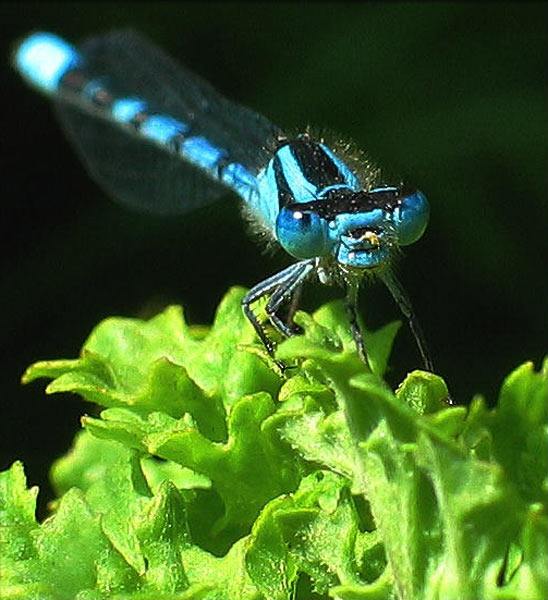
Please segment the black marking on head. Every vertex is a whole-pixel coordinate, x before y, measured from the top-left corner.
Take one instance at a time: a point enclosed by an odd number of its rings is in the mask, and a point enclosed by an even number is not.
[[[307,180],[319,189],[335,184],[344,184],[345,180],[334,162],[326,153],[317,142],[310,141],[308,136],[301,139],[295,140],[290,143],[290,147],[291,153],[299,165],[303,175]]]
[[[321,217],[329,221],[333,220],[337,215],[344,214],[354,214],[364,212],[369,212],[376,209],[380,209],[388,213],[393,212],[401,203],[401,199],[413,192],[407,188],[397,188],[393,190],[369,192],[362,191],[356,192],[346,189],[340,189],[332,190],[325,194],[321,199],[305,203],[297,203],[287,207],[293,210],[306,211],[313,211]]]

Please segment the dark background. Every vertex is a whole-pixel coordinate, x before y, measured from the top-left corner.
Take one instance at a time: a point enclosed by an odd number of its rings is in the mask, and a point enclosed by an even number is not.
[[[43,485],[50,461],[66,450],[86,408],[74,396],[45,397],[43,381],[21,388],[18,379],[27,365],[39,359],[75,357],[93,325],[109,315],[149,316],[169,303],[182,303],[191,322],[208,323],[224,291],[233,284],[252,285],[288,263],[288,257],[264,255],[246,233],[234,197],[180,219],[160,219],[128,212],[108,199],[88,177],[57,126],[47,101],[26,87],[9,65],[10,45],[34,29],[52,30],[72,41],[113,28],[134,26],[230,97],[257,110],[293,132],[308,124],[326,127],[354,140],[384,167],[420,187],[431,200],[431,223],[423,240],[408,249],[399,270],[427,334],[439,373],[445,377],[455,399],[464,404],[478,391],[493,401],[503,376],[528,358],[539,363],[548,348],[547,317],[547,138],[548,8],[546,4],[267,4],[73,4],[2,4],[0,8],[2,79],[1,179],[2,183],[0,312],[2,433],[1,468],[20,457],[25,463],[30,482]],[[366,323],[375,327],[400,316],[385,290],[377,285],[363,290],[362,311]],[[411,335],[405,328],[398,338],[393,355],[392,383],[420,363]],[[304,306],[311,309],[335,293],[310,285]]]

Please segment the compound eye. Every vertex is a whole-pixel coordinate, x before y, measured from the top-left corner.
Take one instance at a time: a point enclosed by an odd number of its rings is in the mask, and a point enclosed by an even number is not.
[[[294,257],[303,259],[326,255],[330,248],[327,222],[315,212],[310,210],[299,210],[298,206],[294,206],[281,208],[276,221],[276,237],[284,249]]]
[[[423,234],[427,226],[429,218],[429,204],[424,194],[417,190],[401,198],[399,207],[394,211],[394,223],[398,236],[398,241],[401,246],[408,245],[418,240]]]

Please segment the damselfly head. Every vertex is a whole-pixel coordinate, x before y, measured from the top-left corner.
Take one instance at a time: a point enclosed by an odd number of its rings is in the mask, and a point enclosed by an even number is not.
[[[400,186],[392,186],[384,185],[370,190],[356,193],[346,201],[347,211],[338,215],[335,219],[339,233],[340,245],[337,252],[337,260],[340,265],[366,269],[377,267],[390,260],[390,255],[396,247],[408,245],[418,240],[425,231],[429,217],[429,207],[427,199],[420,191]]]
[[[288,204],[279,211],[276,226],[276,236],[285,250],[295,257],[302,259],[332,255],[341,266],[363,269],[375,268],[389,261],[391,254],[396,247],[411,244],[422,236],[428,223],[429,207],[425,196],[418,190],[392,186],[382,186],[366,191],[353,191],[346,188],[332,189],[314,201]]]
[[[356,192],[340,204],[340,212],[334,220],[334,228],[338,230],[338,236],[341,242],[337,254],[337,260],[340,265],[361,268],[371,268],[379,266],[390,259],[390,255],[396,247],[408,245],[416,241],[423,235],[429,220],[429,205],[427,199],[420,191],[403,186],[393,186],[383,185],[366,191]]]

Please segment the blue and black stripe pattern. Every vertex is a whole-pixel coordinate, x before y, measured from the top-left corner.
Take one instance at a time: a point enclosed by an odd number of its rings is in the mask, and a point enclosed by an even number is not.
[[[273,144],[280,132],[264,118],[223,98],[208,84],[175,63],[141,36],[129,30],[90,39],[77,48],[49,33],[36,33],[22,42],[15,54],[16,67],[30,83],[53,97],[59,118],[95,178],[119,201],[137,209],[166,214],[180,214],[217,199],[229,188],[248,199],[255,189],[257,172],[267,158],[263,146]]]
[[[49,33],[35,33],[23,40],[16,50],[13,63],[28,82],[53,99],[59,119],[92,176],[117,200],[136,209],[165,214],[185,213],[220,198],[229,189],[242,199],[247,212],[298,262],[254,287],[243,302],[244,310],[270,353],[274,353],[275,343],[251,308],[257,299],[268,295],[266,311],[270,323],[283,335],[290,335],[296,330],[292,323],[279,317],[279,308],[290,300],[308,276],[315,273],[322,282],[339,281],[346,285],[351,324],[358,349],[365,361],[367,357],[357,322],[355,302],[358,275],[368,270],[380,275],[410,321],[426,367],[431,370],[431,362],[409,301],[389,268],[394,249],[418,240],[426,228],[429,211],[427,200],[420,191],[371,181],[370,174],[361,179],[331,147],[307,133],[291,138],[263,117],[222,97],[211,85],[172,60],[143,37],[128,30],[89,39],[76,47]]]

